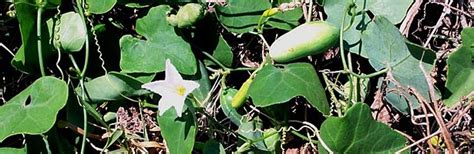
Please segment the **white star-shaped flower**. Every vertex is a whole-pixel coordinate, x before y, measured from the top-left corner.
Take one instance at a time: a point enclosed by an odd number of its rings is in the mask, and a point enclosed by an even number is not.
[[[162,96],[162,97],[159,101],[158,107],[159,111],[159,115],[162,116],[164,112],[174,106],[178,117],[181,117],[183,110],[185,100],[188,95],[195,89],[199,87],[198,83],[194,81],[184,80],[183,79],[173,64],[167,58],[165,66],[165,80],[156,81],[148,83],[142,85],[142,87],[149,90]]]

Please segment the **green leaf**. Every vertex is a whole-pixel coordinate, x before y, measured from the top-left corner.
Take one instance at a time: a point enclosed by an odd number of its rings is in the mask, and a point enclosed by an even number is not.
[[[216,7],[219,19],[223,26],[230,31],[236,33],[244,33],[248,32],[253,31],[256,27],[263,12],[267,9],[272,7],[270,1],[266,0],[228,0],[227,5],[223,6],[218,6]],[[270,18],[267,23],[271,26],[275,28],[286,30],[290,30],[299,25],[298,20],[302,17],[303,13],[301,8],[296,8],[296,9],[278,14]],[[283,2],[291,2],[291,0],[283,0]]]
[[[87,100],[91,102],[100,102],[107,101],[120,100],[125,99],[125,96],[128,97],[140,95],[148,93],[147,91],[141,88],[142,82],[139,81],[130,76],[116,72],[109,72],[107,75],[101,76],[85,83],[85,87],[86,95]],[[76,90],[80,97],[82,93],[81,87],[77,87]]]
[[[413,2],[413,0],[404,0],[400,1],[386,0],[367,0],[368,9],[375,15],[378,16],[385,16],[391,23],[396,24],[401,23],[404,18],[408,9]],[[360,0],[358,1],[362,1],[364,0]]]
[[[211,139],[207,141],[204,146],[203,153],[206,154],[224,154],[226,153],[224,148],[222,144],[215,140]]]
[[[220,106],[223,111],[223,112],[235,125],[240,126],[241,124],[242,115],[238,113],[236,109],[232,107],[231,103],[234,96],[236,95],[237,91],[236,89],[228,88],[230,89],[225,89],[221,94],[219,99],[220,103],[221,106]]]
[[[284,12],[278,13],[270,18],[269,19],[267,23],[272,27],[280,29],[289,31],[296,27],[300,24],[299,21],[299,19],[303,16],[303,12],[301,8],[300,7],[296,8],[296,9]]]
[[[35,4],[35,0],[14,0],[17,19],[19,23],[22,44],[15,56],[12,60],[11,63],[15,68],[23,72],[28,73],[39,73],[39,67],[38,56],[36,23],[37,11],[36,6],[30,4]],[[48,61],[49,57],[57,53],[53,51],[49,43],[50,37],[47,32],[52,32],[46,24],[45,20],[41,23],[42,35],[41,39],[43,55],[43,61]],[[45,18],[43,14],[43,19]]]
[[[253,30],[257,25],[260,17],[265,10],[271,7],[270,1],[266,0],[228,0],[226,6],[217,6],[216,8],[220,21],[223,25],[225,27],[230,31],[236,33],[245,33]]]
[[[303,15],[303,11],[301,7],[296,7],[295,9],[288,11],[278,13],[270,18],[269,19],[267,23],[271,26],[275,28],[281,29],[289,31],[291,30],[300,24],[299,21],[299,20]],[[284,3],[289,3],[294,1],[292,0],[279,0],[279,2]]]
[[[59,110],[65,106],[68,96],[68,89],[67,84],[63,81],[53,77],[42,77],[37,80],[31,85],[10,100],[4,105],[0,107],[0,117],[2,117],[2,121],[0,123],[0,142],[10,136],[17,134],[39,134],[47,132],[54,124],[56,120],[56,116]]]
[[[128,35],[123,36],[120,40],[121,53],[120,66],[123,72],[132,73],[155,73],[164,71],[165,67],[165,60],[170,59],[180,73],[188,75],[192,75],[196,73],[197,69],[197,63],[193,53],[189,44],[178,35],[175,32],[174,28],[167,23],[166,19],[167,13],[172,9],[168,6],[163,5],[151,8],[146,16],[137,20],[136,27],[136,32],[144,37],[147,40],[144,40]]]
[[[367,54],[366,51],[362,50],[361,47],[362,42],[361,37],[362,33],[370,22],[370,18],[367,14],[363,13],[364,14],[359,14],[355,16],[352,26],[344,33],[343,37],[345,42],[345,49],[357,54],[363,57],[367,58]],[[350,4],[352,0],[341,0],[337,1],[326,1],[324,7],[325,10],[328,15],[328,17],[326,21],[338,26],[339,28],[342,21],[343,15],[345,15],[345,27],[350,23],[351,17],[346,13],[344,13],[344,9],[340,9],[346,7]],[[356,11],[361,11],[365,9],[366,5],[359,0],[355,3],[357,3],[357,7]]]
[[[182,154],[191,153],[193,148],[197,131],[196,121],[194,115],[194,113],[190,111],[189,106],[185,113],[183,113],[182,117],[176,118],[176,111],[173,109],[167,110],[162,116],[158,116],[158,122],[161,129],[161,133],[167,144],[168,149],[171,154]]]
[[[197,80],[200,86],[192,92],[193,96],[195,96],[201,102],[205,100],[211,89],[211,85],[210,81],[208,77],[209,77],[207,70],[204,65],[200,61],[199,63],[199,73],[196,73],[191,79],[193,80]],[[202,104],[201,105],[205,106],[208,104]],[[207,102],[206,102],[204,103],[209,103]]]
[[[307,63],[293,63],[291,64],[285,65],[281,68],[277,68],[271,65],[266,65],[259,71],[250,87],[249,94],[252,99],[255,106],[260,107],[264,107],[276,104],[284,103],[297,96],[301,96],[307,99],[310,104],[324,114],[329,114],[329,106],[325,96],[325,92],[321,84],[313,66]]]
[[[384,124],[373,120],[369,106],[362,103],[358,103],[351,107],[343,117],[330,117],[322,123],[320,133],[322,139],[327,146],[335,153],[392,153],[404,147],[406,140],[403,136],[392,130],[391,128]]]
[[[408,47],[405,44],[404,37],[399,33],[397,28],[384,17],[377,17],[372,24],[369,24],[366,31],[363,34],[364,47],[367,52],[370,64],[376,69],[374,70],[380,70],[387,67],[392,67],[398,65],[408,57],[409,53]]]
[[[121,72],[122,74],[126,74],[130,76],[143,83],[147,83],[152,81],[155,78],[156,74],[157,73],[127,73]]]
[[[473,59],[474,53],[474,28],[464,28],[461,34],[462,40],[462,46],[456,51],[450,54],[447,61],[448,66],[446,87],[447,89],[444,96],[444,104],[450,107],[454,107],[458,105],[460,101],[463,97],[468,95],[473,94],[474,88],[474,64]]]
[[[375,16],[386,16],[390,22],[394,24],[398,24],[403,20],[410,5],[412,4],[413,0],[396,1],[384,0],[356,0],[355,2],[357,7],[355,12],[359,12],[366,9],[370,10]],[[348,14],[346,9],[352,2],[352,0],[341,0],[337,1],[325,1],[324,6],[325,11],[328,16],[327,21],[335,24],[340,26],[343,16],[346,15],[346,19],[345,24],[347,25],[350,18],[349,14]]]
[[[219,41],[215,50],[214,51],[212,56],[215,58],[224,65],[228,67],[231,67],[233,62],[233,54],[231,48],[221,35],[219,38]]]
[[[88,7],[87,11],[94,14],[103,14],[111,10],[117,2],[117,0],[86,0]]]
[[[331,1],[325,1],[324,4],[324,10],[327,15],[328,15],[326,20],[325,21],[332,23],[337,26],[339,27],[342,21],[342,19],[345,15],[346,16],[345,25],[347,25],[348,24],[350,20],[350,16],[347,14],[347,10],[346,9],[352,1],[353,0],[339,0],[335,1],[333,0]],[[359,1],[361,0],[357,0]]]
[[[403,2],[384,0],[356,0],[356,12],[359,12],[368,9],[377,16],[385,16],[393,23],[399,23],[403,19],[408,8],[412,2],[412,0],[403,1]],[[344,33],[345,49],[347,49],[351,52],[359,55],[367,59],[367,51],[360,45],[364,45],[365,40],[361,39],[361,33],[365,30],[367,26],[370,22],[370,18],[366,13],[362,13],[355,16],[353,25]],[[352,0],[341,0],[337,1],[333,0],[334,1],[325,1],[324,5],[324,9],[328,17],[326,21],[330,22],[336,25],[340,26],[343,17],[345,14],[345,26],[347,26],[350,22],[351,17],[344,8],[346,8],[351,4]]]
[[[27,154],[27,149],[26,147],[20,148],[15,148],[5,147],[1,147],[0,149],[0,153],[5,154]]]
[[[78,13],[72,12],[68,12],[66,13],[61,15],[60,22],[59,30],[59,34],[55,34],[55,35],[59,35],[60,47],[62,50],[60,51],[69,52],[76,52],[81,50],[85,42],[86,36],[86,29],[84,21],[83,21]],[[54,47],[58,47],[57,43]]]
[[[393,24],[384,17],[376,17],[374,21],[368,25],[367,30],[363,33],[362,38],[364,42],[363,48],[367,51],[367,55],[370,63],[377,71],[386,68],[390,68],[389,72],[400,85],[397,86],[390,83],[389,88],[401,87],[400,91],[392,91],[387,94],[387,101],[400,111],[404,113],[409,113],[409,108],[408,103],[404,96],[408,97],[412,105],[412,109],[417,109],[419,106],[415,98],[406,93],[410,87],[420,93],[425,99],[429,99],[428,84],[420,67],[419,66],[420,60],[426,72],[430,72],[431,69],[434,62],[435,56],[432,51],[410,43],[407,45],[404,38]]]

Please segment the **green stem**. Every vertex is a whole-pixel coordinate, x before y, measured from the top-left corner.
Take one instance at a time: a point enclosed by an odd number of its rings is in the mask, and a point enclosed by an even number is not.
[[[157,110],[158,106],[159,105],[152,104],[147,102],[143,102],[143,107],[156,108]]]
[[[87,119],[87,111],[85,106],[83,105],[82,109],[83,113],[83,128],[84,134],[83,132],[83,137],[81,145],[81,154],[84,154],[86,141],[87,137],[88,130],[87,125],[88,120]],[[86,103],[85,96],[85,90],[83,78],[80,79],[80,84],[82,92],[81,98],[82,102],[82,104],[84,104]]]
[[[249,68],[245,67],[231,68],[227,67],[220,62],[214,57],[208,53],[203,51],[202,53],[212,61],[215,63],[225,71],[231,71],[229,72],[236,71],[249,71],[256,70],[256,68]]]
[[[352,73],[352,59],[350,53],[347,54],[349,62],[348,64],[346,61],[344,49],[343,40],[343,33],[349,29],[352,25],[355,17],[355,13],[349,11],[355,10],[352,8],[356,7],[354,2],[352,2],[345,10],[343,16],[340,27],[340,38],[339,43],[341,55],[341,59],[343,64],[343,67],[344,71],[350,72]],[[349,76],[349,94],[348,99],[351,103],[352,101],[352,100],[354,88],[352,76],[352,74],[351,73]],[[351,20],[347,27],[344,27],[345,23],[346,15],[347,11],[351,13]]]
[[[146,126],[145,121],[143,114],[143,105],[141,100],[140,98],[138,105],[139,105],[139,109],[141,120],[142,126]],[[146,127],[143,127],[143,132],[145,140],[145,141],[149,141],[149,139],[147,129]]]
[[[52,153],[49,147],[50,147],[49,144],[48,139],[47,141],[47,136],[43,134],[41,134],[42,139],[45,145],[46,150],[48,154],[51,154]]]
[[[41,31],[41,27],[42,15],[44,11],[42,4],[38,4],[41,5],[38,7],[37,14],[36,28],[37,32],[37,47],[39,62],[40,71],[42,76],[46,76],[45,69],[44,70],[43,54],[42,50],[41,35],[42,35]]]
[[[314,144],[318,144],[319,142],[315,140],[313,140],[303,135],[296,131],[292,130],[291,129],[291,133],[298,137],[302,139],[313,143]]]
[[[365,79],[371,78],[385,73],[388,72],[389,69],[387,68],[385,68],[381,70],[370,74],[364,75],[357,74],[353,72],[349,71],[344,71],[345,74],[349,74],[354,76],[358,78]]]
[[[204,51],[202,53],[211,60],[215,63],[220,67],[226,71],[230,69],[224,65],[220,62],[214,57],[208,53]]]
[[[280,132],[278,131],[273,131],[275,132],[271,132],[270,134],[267,134],[259,138],[252,140],[248,140],[248,142],[253,143],[259,142],[264,140],[267,139],[267,138],[272,136]]]
[[[88,67],[89,55],[89,40],[88,36],[89,35],[85,35],[86,39],[85,40],[85,54],[84,65],[81,74],[82,77],[84,77]],[[77,6],[78,12],[83,22],[84,26],[84,30],[86,34],[88,33],[87,25],[85,23],[87,21],[85,17],[84,12],[82,5],[84,3],[83,0],[76,0],[76,4]]]
[[[347,66],[347,62],[346,62],[344,49],[343,40],[344,27],[345,19],[345,11],[341,22],[340,28],[340,32],[339,41],[340,51],[341,59],[343,67],[343,70],[346,71],[348,70]]]
[[[263,33],[263,24],[262,26],[263,22],[263,19],[266,18],[262,15],[261,15],[258,22],[257,28],[257,32],[259,33]]]
[[[244,67],[241,67],[237,68],[229,68],[229,71],[252,71],[258,69],[256,68],[250,68]]]
[[[73,54],[68,54],[69,59],[70,57],[71,63],[72,63],[76,73],[79,75],[81,74],[81,71],[76,62],[73,56],[71,55]],[[78,77],[83,78],[81,76]]]
[[[350,23],[350,24],[345,27],[344,30],[345,31],[347,31],[352,25],[355,19],[355,17],[357,14],[356,12],[355,14],[355,9],[356,5],[355,7],[355,2],[352,2],[352,4],[350,4],[348,9],[347,12],[349,12],[351,16]]]

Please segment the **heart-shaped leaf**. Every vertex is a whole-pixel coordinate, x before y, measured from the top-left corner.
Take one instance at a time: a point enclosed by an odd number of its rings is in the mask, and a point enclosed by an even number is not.
[[[279,68],[269,65],[264,66],[257,74],[253,82],[250,87],[249,95],[252,99],[255,106],[260,107],[264,107],[276,104],[284,103],[297,96],[301,96],[307,99],[310,104],[324,114],[329,114],[329,107],[324,90],[313,66],[307,63],[292,63]]]
[[[373,120],[370,109],[366,104],[358,103],[351,107],[343,117],[330,117],[322,123],[320,133],[322,139],[327,146],[335,153],[392,153],[404,147],[406,140],[403,136],[392,130],[391,128],[384,124]]]
[[[389,88],[402,87],[399,91],[402,92],[401,94],[397,91],[389,92],[386,97],[389,103],[403,113],[409,113],[409,106],[407,100],[404,98],[409,98],[412,105],[412,109],[417,109],[419,105],[414,97],[406,94],[407,88],[410,87],[414,89],[426,99],[429,99],[428,84],[420,67],[420,61],[426,72],[430,72],[431,69],[434,62],[435,56],[433,52],[411,43],[408,47],[404,38],[393,24],[384,17],[376,17],[374,21],[368,25],[367,30],[363,33],[362,38],[364,42],[363,48],[367,51],[367,55],[370,63],[376,70],[380,70],[384,68],[389,68],[391,74],[397,82],[398,86],[391,84]]]
[[[86,1],[88,6],[87,10],[91,13],[96,14],[103,14],[111,10],[117,2],[117,0],[88,0]]]
[[[107,75],[101,76],[85,83],[85,88],[87,100],[91,102],[100,102],[107,101],[120,100],[125,99],[125,97],[135,96],[145,94],[149,92],[141,88],[142,82],[139,81],[130,76],[116,72],[109,72]],[[76,90],[79,96],[83,95],[80,87],[77,87]]]
[[[171,11],[171,7],[164,5],[155,7],[151,8],[146,16],[137,20],[136,25],[136,32],[144,37],[147,40],[144,40],[128,35],[123,36],[120,40],[121,53],[120,66],[123,72],[132,73],[155,73],[164,71],[165,67],[165,60],[169,58],[181,74],[192,75],[196,73],[197,69],[197,63],[193,53],[189,44],[178,35],[176,34],[174,29],[166,20],[168,12]]]
[[[59,30],[59,34],[55,34],[55,35],[59,35],[60,47],[62,51],[69,52],[76,52],[81,50],[84,44],[86,37],[86,29],[85,24],[78,13],[72,12],[68,12],[66,13],[61,15],[60,22]],[[58,47],[58,44],[55,44],[55,47]]]
[[[193,149],[196,135],[197,129],[195,118],[192,112],[188,109],[182,116],[177,118],[175,109],[170,109],[165,112],[162,116],[158,116],[158,122],[161,129],[161,133],[167,144],[168,149],[171,154],[178,154],[191,153]]]
[[[0,107],[0,117],[2,117],[2,121],[0,121],[0,142],[3,141],[6,137],[18,134],[39,134],[47,132],[54,124],[56,120],[56,116],[59,110],[65,106],[68,98],[68,89],[67,84],[63,81],[53,77],[42,77],[37,80],[31,85],[10,100],[4,105]]]
[[[459,104],[461,98],[470,94],[474,92],[474,64],[473,59],[474,53],[474,28],[465,28],[462,32],[462,46],[456,51],[449,55],[447,62],[448,64],[447,80],[446,84],[447,92],[445,93],[445,97],[444,104],[449,107],[453,107]]]

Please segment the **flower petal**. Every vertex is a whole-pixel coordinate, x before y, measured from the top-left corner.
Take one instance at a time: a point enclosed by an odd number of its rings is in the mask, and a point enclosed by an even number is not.
[[[166,60],[165,69],[165,81],[167,81],[171,83],[178,83],[183,81],[183,79],[176,68],[171,62],[170,59],[168,59]]]
[[[180,117],[184,103],[184,101],[185,97],[182,97],[178,95],[174,94],[175,95],[166,95],[161,98],[158,105],[159,113],[160,117],[161,116],[169,109],[174,106],[175,109],[178,116]]]
[[[186,97],[180,97],[178,101],[179,102],[182,104],[176,104],[174,105],[176,112],[177,116],[180,117],[182,116],[183,110],[185,103],[185,101]]]
[[[161,81],[156,81],[143,84],[142,87],[142,88],[147,89],[162,96],[168,95],[174,93],[175,93],[176,85],[171,84],[163,80],[159,80]]]

